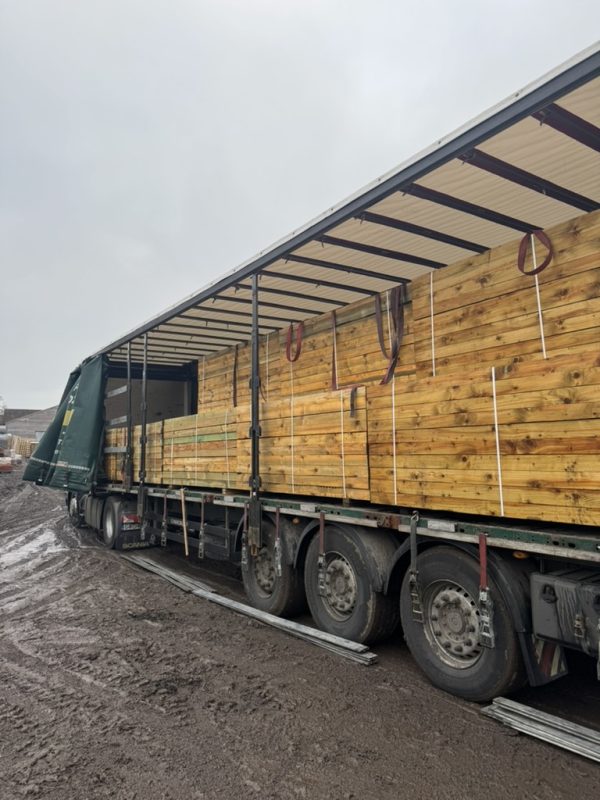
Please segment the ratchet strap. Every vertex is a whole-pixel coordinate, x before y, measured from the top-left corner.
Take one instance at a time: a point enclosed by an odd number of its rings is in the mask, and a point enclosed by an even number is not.
[[[297,325],[295,337],[295,352],[292,356],[293,322],[289,327],[287,332],[285,352],[286,358],[290,363],[296,362],[301,353],[304,328],[304,323],[301,322]]]

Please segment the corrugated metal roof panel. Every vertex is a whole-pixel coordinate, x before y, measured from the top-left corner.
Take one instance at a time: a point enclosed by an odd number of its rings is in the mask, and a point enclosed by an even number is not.
[[[251,273],[265,274],[261,280],[260,330],[264,333],[286,327],[291,322],[314,315],[429,273],[431,269],[471,257],[474,253],[509,241],[536,227],[545,228],[577,216],[600,201],[600,157],[598,150],[600,119],[600,49],[596,45],[538,83],[518,92],[471,124],[452,134],[273,246],[197,294],[190,297],[101,350],[122,361],[127,353],[124,344],[130,339],[136,360],[143,351],[143,333],[148,332],[150,361],[174,364],[230,346],[230,340],[248,340],[251,329],[251,297],[247,282]],[[390,218],[383,224],[374,214]]]

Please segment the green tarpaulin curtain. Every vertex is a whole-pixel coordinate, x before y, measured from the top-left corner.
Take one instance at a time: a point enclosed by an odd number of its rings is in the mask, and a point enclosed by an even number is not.
[[[37,446],[26,467],[23,479],[45,486],[74,491],[89,491],[94,481],[101,456],[104,422],[104,396],[106,380],[106,367],[103,357],[99,356],[82,365],[71,373],[55,417]]]

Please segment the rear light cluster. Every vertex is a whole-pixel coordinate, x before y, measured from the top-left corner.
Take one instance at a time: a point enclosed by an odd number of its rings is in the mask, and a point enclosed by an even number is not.
[[[137,525],[141,524],[141,519],[139,515],[130,513],[123,513],[121,516],[121,524],[132,524]]]

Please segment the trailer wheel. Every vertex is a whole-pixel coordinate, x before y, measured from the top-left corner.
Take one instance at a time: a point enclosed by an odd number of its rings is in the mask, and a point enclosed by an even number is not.
[[[397,626],[399,617],[397,599],[375,591],[372,584],[369,571],[359,547],[349,532],[337,527],[325,527],[325,594],[319,593],[319,537],[315,535],[308,548],[305,564],[305,582],[307,601],[314,620],[319,628],[333,634],[361,643],[369,643],[388,637]]]
[[[282,558],[281,575],[277,575],[275,556],[275,527],[270,520],[262,519],[262,546],[256,557],[248,556],[248,567],[242,571],[244,587],[251,604],[258,609],[279,616],[293,616],[302,612],[307,607],[301,571],[288,564]]]
[[[75,493],[69,493],[67,501],[68,513],[71,524],[74,528],[81,528],[84,524],[84,518],[80,509],[80,501],[78,495]]]
[[[400,602],[401,618],[405,639],[414,659],[433,684],[446,691],[472,701],[483,702],[515,690],[524,684],[524,669],[518,640],[508,608],[501,594],[491,580],[489,586],[493,602],[493,623],[495,635],[495,648],[482,647],[479,638],[480,612],[478,607],[479,581],[479,569],[477,561],[462,551],[452,547],[434,547],[418,557],[418,576],[423,612],[423,623],[413,618],[408,572],[403,580]]]
[[[110,549],[122,549],[121,513],[122,509],[120,500],[114,497],[108,497],[104,506],[102,532],[103,541],[105,546]]]

